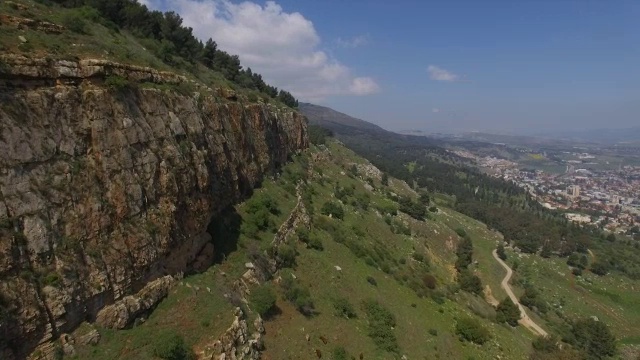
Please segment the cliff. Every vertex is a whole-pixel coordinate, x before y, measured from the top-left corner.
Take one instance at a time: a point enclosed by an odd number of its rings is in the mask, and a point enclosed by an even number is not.
[[[254,103],[228,89],[212,89],[174,74],[99,60],[58,61],[10,56],[0,56],[0,358],[22,358],[37,346],[72,330],[84,320],[95,321],[100,310],[144,289],[146,284],[164,277],[207,268],[215,251],[207,226],[216,214],[246,197],[261,180],[287,160],[290,155],[307,147],[306,124],[303,117],[294,110],[270,104]],[[109,79],[126,79],[126,86],[108,87]],[[145,304],[140,311],[149,310],[154,304]]]

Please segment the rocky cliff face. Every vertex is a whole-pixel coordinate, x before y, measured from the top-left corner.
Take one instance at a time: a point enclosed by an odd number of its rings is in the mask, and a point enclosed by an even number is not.
[[[206,228],[212,217],[249,194],[262,178],[287,160],[289,155],[307,147],[305,120],[297,112],[272,105],[251,103],[227,90],[212,90],[177,75],[144,68],[91,60],[77,62],[4,56],[0,58],[0,358],[22,357],[36,346],[71,330],[84,320],[94,321],[100,309],[142,289],[153,280],[208,266],[215,250]],[[107,88],[104,81],[115,75],[146,86],[117,90]],[[159,84],[180,86],[186,84],[198,91],[186,96]]]

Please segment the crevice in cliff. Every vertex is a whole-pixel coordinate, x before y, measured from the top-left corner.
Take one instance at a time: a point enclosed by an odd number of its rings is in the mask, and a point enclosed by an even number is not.
[[[213,218],[209,224],[207,230],[208,234],[211,236],[211,241],[214,247],[214,253],[213,264],[218,264],[224,261],[229,254],[237,250],[238,246],[238,242],[240,235],[240,227],[242,222],[242,218],[237,212],[234,206],[229,206],[218,215]]]

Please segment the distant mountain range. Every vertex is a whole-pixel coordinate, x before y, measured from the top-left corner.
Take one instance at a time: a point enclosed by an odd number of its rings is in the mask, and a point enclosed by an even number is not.
[[[388,135],[395,134],[369,122],[359,119],[350,116],[327,107],[306,103],[300,103],[298,109],[307,117],[311,124],[318,125],[340,134],[345,133],[367,133],[374,134],[376,133]]]

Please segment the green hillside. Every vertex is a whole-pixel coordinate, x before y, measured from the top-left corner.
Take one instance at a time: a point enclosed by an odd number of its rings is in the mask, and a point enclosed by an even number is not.
[[[423,207],[431,209],[424,214],[425,220],[418,220],[399,210],[405,196],[417,204],[421,196],[402,181],[384,176],[365,160],[334,140],[325,146],[314,146],[285,167],[281,174],[264,183],[251,198],[212,222],[210,231],[219,242],[215,246],[223,252],[220,262],[203,273],[187,276],[144,322],[130,329],[118,331],[98,329],[103,337],[98,345],[79,347],[77,358],[114,359],[152,359],[159,335],[175,329],[198,355],[232,323],[232,308],[239,305],[248,315],[248,323],[253,323],[260,300],[247,296],[248,304],[233,295],[233,283],[245,273],[248,261],[258,264],[270,253],[278,260],[280,269],[250,289],[259,293],[264,289],[275,294],[275,305],[266,311],[262,359],[312,359],[319,352],[329,359],[350,359],[362,355],[364,359],[483,359],[523,359],[531,356],[536,335],[522,326],[513,327],[496,321],[496,309],[488,303],[494,298],[501,302],[507,295],[499,285],[506,272],[490,254],[501,241],[501,235],[482,224],[443,205],[441,195]],[[634,318],[611,317],[597,309],[614,304],[632,309],[631,293],[623,293],[636,285],[627,280],[619,280],[616,290],[596,290],[605,284],[594,278],[581,297],[571,296],[557,277],[540,276],[562,265],[556,260],[515,260],[517,256],[508,249],[508,262],[518,262],[515,284],[532,283],[552,310],[543,316],[527,310],[531,318],[555,336],[568,336],[572,333],[558,315],[578,319],[597,314],[607,323],[623,321],[628,325],[613,328],[614,333],[626,343],[633,343],[639,334],[633,327]],[[456,271],[457,252],[461,231],[472,241],[473,249],[469,271],[480,278],[484,293],[476,294],[461,290]],[[300,227],[274,249],[274,234],[297,204],[296,183],[302,181],[300,198],[310,216],[310,227],[307,232]],[[456,326],[470,322],[481,326],[470,333],[486,331],[487,339],[478,339],[479,345],[463,338]],[[572,355],[565,344],[562,354],[538,352],[536,358],[558,358]],[[523,287],[516,286],[519,296]]]

